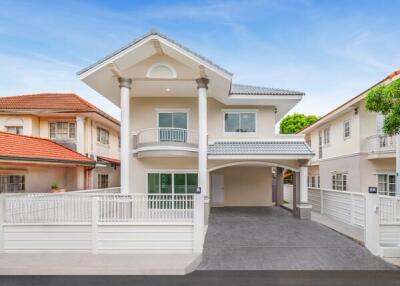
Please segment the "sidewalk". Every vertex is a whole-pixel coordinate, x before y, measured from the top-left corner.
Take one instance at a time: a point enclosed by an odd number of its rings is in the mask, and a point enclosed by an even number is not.
[[[98,255],[75,253],[62,253],[42,254],[37,253],[33,254],[0,254],[0,275],[151,275],[183,275],[191,272],[197,267],[201,260],[201,256],[192,254],[96,254]]]

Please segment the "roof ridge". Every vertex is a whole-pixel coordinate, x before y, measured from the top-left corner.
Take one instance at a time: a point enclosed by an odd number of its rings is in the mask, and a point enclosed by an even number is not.
[[[68,148],[48,138],[46,138],[35,136],[30,135],[18,134],[8,132],[0,131],[0,134],[4,134],[9,136],[20,137],[24,137],[34,139],[39,139],[48,142],[50,142],[63,148],[70,151],[75,153],[87,159],[91,159],[83,155],[78,152]]]

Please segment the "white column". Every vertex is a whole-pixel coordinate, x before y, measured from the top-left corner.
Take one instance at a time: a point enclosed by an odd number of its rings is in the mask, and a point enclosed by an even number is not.
[[[77,115],[79,116],[76,116],[76,151],[79,153],[84,155],[85,153],[85,130],[84,126],[85,122],[85,117],[81,115]]]
[[[198,127],[198,146],[199,150],[198,157],[198,185],[201,189],[201,191],[204,196],[208,196],[208,185],[207,162],[207,155],[208,141],[207,137],[208,133],[207,128],[207,92],[209,79],[205,78],[200,78],[196,80],[197,84],[198,94],[198,114],[199,118]]]
[[[121,186],[121,193],[125,194],[129,193],[130,185],[130,174],[131,176],[130,167],[131,152],[130,147],[131,138],[130,133],[130,92],[132,80],[131,79],[119,78],[120,96],[121,118],[120,130],[121,144],[120,160],[121,162],[120,170]]]
[[[400,134],[397,134],[396,137],[396,192],[397,196],[400,196]]]
[[[307,184],[308,174],[308,168],[302,164],[300,167],[300,203],[303,204],[307,204],[308,202],[308,188]]]

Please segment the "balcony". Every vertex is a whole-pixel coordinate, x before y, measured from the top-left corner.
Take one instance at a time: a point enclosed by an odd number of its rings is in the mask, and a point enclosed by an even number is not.
[[[142,130],[133,136],[133,152],[136,157],[159,157],[188,156],[190,157],[197,156],[198,150],[198,131],[179,128],[159,127],[161,128],[151,128]]]
[[[395,157],[396,145],[396,140],[395,136],[379,135],[374,135],[367,138],[368,146],[368,158],[370,159],[385,158],[393,158]]]

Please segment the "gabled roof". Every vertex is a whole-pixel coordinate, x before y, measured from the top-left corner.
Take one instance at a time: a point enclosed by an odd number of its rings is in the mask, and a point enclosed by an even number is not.
[[[99,65],[113,57],[121,53],[143,40],[151,36],[157,36],[166,40],[181,48],[207,63],[224,72],[230,75],[234,75],[233,74],[210,60],[200,55],[192,50],[181,44],[177,42],[171,38],[157,31],[151,31],[137,38],[123,47],[108,55],[91,65],[77,72],[78,76],[95,67]]]
[[[298,131],[297,133],[301,133],[304,134],[312,130],[318,126],[324,124],[328,121],[335,116],[342,113],[347,110],[348,110],[349,107],[353,106],[365,98],[368,92],[375,87],[385,83],[385,82],[393,80],[399,76],[400,74],[400,69],[399,69],[390,74],[383,79],[378,82],[362,92],[331,111],[321,117],[316,121],[312,124]]]
[[[95,165],[96,162],[78,153],[52,141],[48,139],[30,136],[20,135],[4,132],[0,132],[0,160],[10,160],[45,162],[87,165]]]
[[[263,141],[217,141],[214,143],[208,145],[208,154],[211,155],[313,155],[313,152],[304,141],[286,141],[267,140]]]
[[[303,96],[304,92],[281,89],[264,87],[247,85],[237,84],[232,84],[230,92],[230,95],[299,95]]]
[[[45,110],[68,113],[69,112],[75,112],[79,113],[94,112],[119,125],[119,121],[96,107],[76,94],[72,93],[39,93],[37,94],[29,94],[16,96],[0,97],[0,111],[23,110]]]

